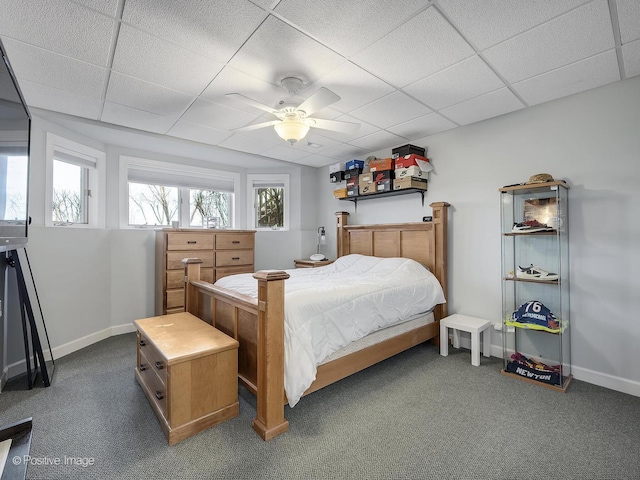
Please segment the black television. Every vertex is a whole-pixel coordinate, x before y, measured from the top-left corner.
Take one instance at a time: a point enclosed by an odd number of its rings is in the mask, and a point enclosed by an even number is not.
[[[8,59],[4,46],[0,39],[0,51],[2,58],[0,65],[0,252],[12,250],[23,247],[27,245],[29,219],[28,212],[28,194],[31,117]]]

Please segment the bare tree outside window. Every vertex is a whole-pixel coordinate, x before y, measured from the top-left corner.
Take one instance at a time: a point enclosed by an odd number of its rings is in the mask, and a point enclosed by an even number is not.
[[[260,228],[271,227],[282,227],[284,224],[284,188],[276,187],[277,188],[270,187],[268,188],[256,188],[256,211],[257,213],[256,226]]]
[[[229,193],[206,190],[199,190],[191,189],[190,218],[190,226],[205,226],[207,217],[216,217],[220,218],[220,227],[230,227],[230,202],[231,196]]]
[[[54,189],[52,206],[53,214],[53,221],[58,222],[83,223],[82,201],[78,192],[62,189],[63,190]]]
[[[172,220],[177,220],[179,211],[178,188],[159,185],[136,184],[129,182],[129,197],[131,201],[129,211],[129,223],[132,225],[169,225]]]

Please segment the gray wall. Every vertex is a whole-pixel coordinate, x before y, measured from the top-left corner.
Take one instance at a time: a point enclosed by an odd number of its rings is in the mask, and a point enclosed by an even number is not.
[[[387,223],[419,220],[430,213],[429,202],[444,201],[451,203],[449,249],[449,311],[490,319],[495,323],[501,320],[499,187],[527,180],[533,174],[546,172],[569,183],[571,312],[573,373],[576,378],[640,395],[640,372],[634,353],[640,343],[640,325],[636,314],[640,309],[640,249],[640,223],[636,217],[640,208],[640,76],[635,78],[507,115],[442,133],[413,143],[426,147],[435,168],[423,208],[417,195],[359,202],[356,214],[351,203],[332,199],[327,168],[316,173],[325,192],[320,196],[321,221],[329,224],[335,211],[343,209],[352,213],[349,219],[352,223]],[[493,354],[500,354],[501,335],[493,331]],[[335,232],[330,230],[331,251],[335,253]],[[378,157],[389,156],[390,151],[377,152]]]

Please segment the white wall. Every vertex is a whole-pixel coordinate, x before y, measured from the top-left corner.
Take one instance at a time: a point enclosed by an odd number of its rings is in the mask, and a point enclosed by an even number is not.
[[[318,181],[325,185],[321,198],[322,220],[328,224],[335,210],[351,211],[350,223],[388,223],[419,220],[430,213],[429,202],[444,201],[451,203],[449,242],[449,311],[482,317],[497,322],[501,320],[499,187],[527,180],[533,174],[546,172],[569,183],[572,349],[573,373],[576,378],[640,395],[640,372],[635,356],[640,340],[640,324],[635,315],[640,309],[640,249],[640,223],[636,217],[640,205],[640,76],[632,79],[440,134],[412,143],[426,147],[435,169],[431,178],[423,209],[418,196],[396,197],[359,202],[356,214],[351,203],[332,199],[327,168],[318,172]],[[501,342],[499,333],[493,331],[493,353],[499,354]],[[331,243],[335,253],[335,231],[331,229]],[[377,152],[377,156],[389,156],[391,151]]]

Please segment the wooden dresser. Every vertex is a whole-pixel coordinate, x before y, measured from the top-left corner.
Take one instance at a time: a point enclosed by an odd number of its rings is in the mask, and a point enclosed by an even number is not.
[[[194,434],[238,415],[239,411],[237,374],[238,356],[238,342],[189,313],[172,314],[133,321],[137,331],[137,364],[135,372],[136,378],[150,402],[170,445],[174,444]]]
[[[218,279],[231,274],[254,272],[254,255],[255,231],[250,230],[166,229],[156,231],[155,264],[156,272],[155,279],[155,314],[160,315],[184,312],[184,266],[181,262],[183,258],[200,258],[204,262],[201,266],[201,280],[213,283]]]

